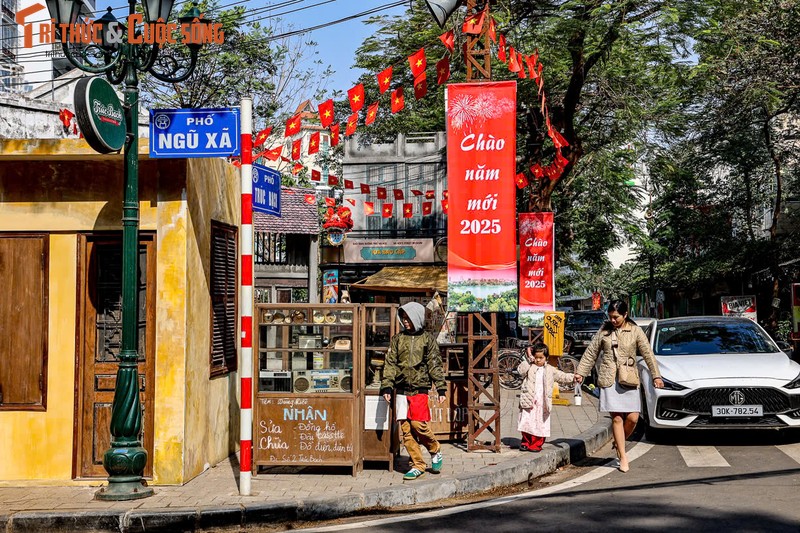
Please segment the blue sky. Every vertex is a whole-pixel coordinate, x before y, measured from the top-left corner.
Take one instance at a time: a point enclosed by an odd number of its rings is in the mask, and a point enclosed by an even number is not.
[[[370,16],[348,21],[305,34],[304,40],[312,40],[318,43],[319,57],[325,65],[330,65],[336,72],[328,86],[329,91],[336,90],[347,91],[361,72],[350,68],[354,62],[355,51],[372,30],[363,23]],[[394,2],[390,0],[338,0],[314,7],[325,0],[305,0],[294,6],[276,9],[277,13],[308,6],[306,9],[281,16],[285,24],[289,24],[295,29],[303,29],[346,17]],[[408,6],[408,1],[404,5],[383,11],[379,14],[396,15],[404,13]],[[267,5],[284,3],[279,0],[270,0],[263,3]]]

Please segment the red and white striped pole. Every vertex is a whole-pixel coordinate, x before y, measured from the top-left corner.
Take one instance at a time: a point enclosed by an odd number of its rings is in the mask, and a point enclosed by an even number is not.
[[[249,496],[251,491],[252,451],[252,438],[253,358],[252,343],[253,321],[253,253],[252,192],[252,98],[242,98],[241,103],[241,266],[241,288],[240,292],[241,312],[241,349],[239,363],[239,370],[241,378],[240,451],[240,469],[239,488],[241,496]]]

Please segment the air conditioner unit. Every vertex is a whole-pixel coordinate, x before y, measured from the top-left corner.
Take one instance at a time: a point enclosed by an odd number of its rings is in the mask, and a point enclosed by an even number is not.
[[[311,370],[293,371],[293,389],[295,393],[324,392],[352,392],[352,385],[351,370],[344,370],[329,369],[325,370]]]

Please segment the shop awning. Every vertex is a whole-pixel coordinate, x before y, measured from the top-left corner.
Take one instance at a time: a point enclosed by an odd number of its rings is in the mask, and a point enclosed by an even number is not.
[[[373,275],[358,281],[351,285],[350,289],[356,289],[399,292],[400,291],[421,293],[437,291],[441,294],[447,294],[447,268],[443,266],[393,266],[385,267]]]

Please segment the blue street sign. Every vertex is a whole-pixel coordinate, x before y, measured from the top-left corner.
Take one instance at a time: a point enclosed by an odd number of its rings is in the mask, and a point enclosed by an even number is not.
[[[281,174],[276,170],[257,164],[252,164],[253,191],[252,196],[252,206],[254,211],[270,214],[279,217],[281,216]]]
[[[150,158],[180,158],[223,157],[240,155],[240,112],[238,108],[212,108],[208,109],[150,109]]]

